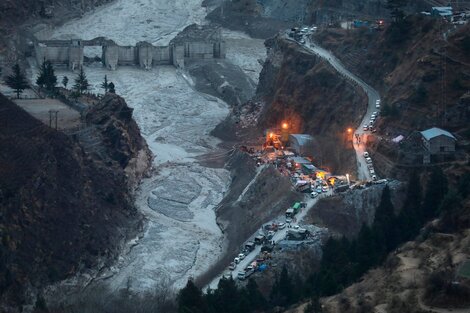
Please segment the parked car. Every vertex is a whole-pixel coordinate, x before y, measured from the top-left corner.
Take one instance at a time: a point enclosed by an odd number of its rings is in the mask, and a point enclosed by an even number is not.
[[[376,106],[374,106],[378,109],[380,109],[380,103],[381,103],[380,99],[378,100],[376,100]]]
[[[241,261],[242,260],[245,258],[245,254],[241,253],[238,255],[238,257]]]
[[[368,163],[372,163],[372,159],[370,157],[366,157],[368,158],[365,158],[366,162]]]
[[[323,192],[328,192],[329,188],[327,186],[323,186],[322,189]]]
[[[369,153],[368,152],[364,152],[363,155],[363,156],[367,158],[368,156],[369,158]]]
[[[372,175],[372,180],[376,181],[377,179],[376,175]]]
[[[368,125],[364,125],[363,128],[364,131],[368,131]]]
[[[286,224],[282,222],[281,222],[279,223],[278,224],[278,229],[284,229],[286,226]]]
[[[229,266],[229,270],[234,270],[236,268],[236,264],[233,262],[231,262]]]
[[[318,194],[322,193],[322,188],[321,187],[317,187],[317,189],[315,190]]]
[[[369,169],[370,174],[375,174],[375,170],[372,168],[373,169]]]
[[[286,223],[289,224],[293,221],[292,220],[291,218],[286,218]]]
[[[299,43],[304,44],[305,44],[305,40],[303,39],[302,38],[299,42]]]
[[[316,198],[318,195],[318,193],[314,191],[312,193],[311,191],[310,197],[312,198]]]

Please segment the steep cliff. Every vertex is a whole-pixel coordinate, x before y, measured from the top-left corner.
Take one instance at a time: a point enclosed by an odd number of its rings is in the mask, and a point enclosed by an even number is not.
[[[357,235],[363,224],[371,225],[374,219],[376,209],[379,205],[382,191],[386,184],[373,185],[364,189],[357,189],[338,194],[330,198],[321,199],[309,212],[307,222],[324,226],[334,233],[346,236],[347,238],[351,238]],[[404,184],[397,181],[387,183],[391,192],[391,199],[398,214],[403,204],[404,198]]]
[[[355,157],[350,140],[347,134],[347,128],[358,124],[366,107],[367,99],[362,90],[352,85],[338,75],[334,69],[318,57],[305,51],[296,44],[279,37],[266,41],[268,56],[261,73],[257,94],[265,104],[259,120],[260,126],[264,128],[278,126],[283,121],[289,121],[292,133],[310,133],[316,141],[314,157],[316,165],[326,167],[335,172],[355,172]]]
[[[133,109],[128,107],[123,98],[111,93],[107,93],[105,97],[102,99],[87,112],[85,119],[87,124],[96,128],[96,132],[100,138],[101,142],[105,149],[105,161],[110,161],[123,170],[126,176],[128,184],[131,190],[135,189],[141,179],[145,176],[152,165],[152,155],[145,141],[141,135],[139,127],[132,117]]]
[[[113,96],[107,97],[94,109],[94,116],[89,119],[103,127],[103,136],[109,133],[107,144],[116,163],[101,162],[87,155],[77,141],[42,124],[0,94],[0,237],[0,289],[2,310],[25,303],[34,303],[35,299],[27,298],[42,286],[68,277],[79,271],[101,266],[117,255],[120,243],[135,230],[140,218],[134,207],[125,171],[145,146],[131,117],[131,112],[122,100]],[[112,113],[108,111],[100,117],[99,110],[106,106],[114,109],[123,108]]]

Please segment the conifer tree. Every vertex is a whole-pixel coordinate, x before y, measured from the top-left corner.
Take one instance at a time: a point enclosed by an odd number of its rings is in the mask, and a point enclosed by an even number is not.
[[[8,86],[13,89],[14,89],[18,99],[19,99],[20,95],[23,91],[24,89],[28,88],[28,84],[24,75],[21,71],[19,64],[15,64],[12,68],[13,72],[11,75],[7,76],[6,81],[5,81]]]
[[[205,303],[203,297],[202,292],[199,288],[195,286],[192,280],[188,280],[187,285],[182,289],[180,291],[177,298],[178,306],[178,313],[201,313],[205,312]]]
[[[429,220],[431,218],[436,216],[438,212],[441,202],[447,193],[448,189],[448,183],[446,178],[440,168],[436,167],[432,171],[429,179],[427,185],[423,201],[423,213],[425,220]]]
[[[63,83],[64,88],[68,88],[67,87],[69,80],[67,76],[64,76],[62,80],[62,85]]]
[[[114,94],[115,92],[115,86],[113,82],[110,82],[108,86],[109,92]]]
[[[75,80],[75,83],[74,88],[77,93],[82,94],[83,94],[83,92],[87,91],[90,85],[89,84],[87,78],[83,69],[83,67],[81,67],[80,71]]]
[[[104,78],[104,80],[102,84],[101,85],[101,89],[102,87],[105,91],[105,93],[107,93],[109,88],[109,84],[107,79],[107,75],[105,75]]]
[[[380,259],[384,257],[387,253],[393,249],[396,242],[393,231],[395,218],[393,205],[391,201],[391,194],[389,188],[387,184],[383,190],[380,203],[376,210],[374,221],[372,229],[377,239],[377,242],[381,251],[379,253]]]
[[[399,242],[403,242],[412,239],[418,232],[424,221],[424,218],[421,205],[422,195],[420,180],[416,172],[411,172],[407,189],[407,193],[403,207],[398,216],[395,231],[395,237]]]
[[[257,284],[254,279],[249,279],[248,283],[247,284],[246,289],[249,301],[250,301],[252,309],[257,310],[261,310],[265,308],[266,308],[266,300],[260,291]]]
[[[390,10],[390,14],[392,18],[395,22],[400,22],[404,19],[405,15],[404,10],[408,2],[408,0],[387,0],[386,8]]]
[[[38,78],[37,76],[36,84],[41,88],[46,88],[46,90],[50,91],[54,91],[55,88],[57,84],[57,77],[55,74],[54,69],[51,62],[47,60],[44,59],[44,60],[40,68],[40,72]]]

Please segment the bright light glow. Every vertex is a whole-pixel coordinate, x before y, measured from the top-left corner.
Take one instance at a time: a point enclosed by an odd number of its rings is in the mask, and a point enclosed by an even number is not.
[[[284,122],[282,125],[283,130],[284,129],[286,129],[290,126],[288,124]]]
[[[348,133],[352,133],[352,129],[350,128],[348,128],[347,131]]]

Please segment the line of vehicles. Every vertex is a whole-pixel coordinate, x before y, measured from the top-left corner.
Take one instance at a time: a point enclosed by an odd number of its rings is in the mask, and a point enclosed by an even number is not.
[[[375,181],[377,180],[377,177],[374,169],[372,160],[368,152],[367,151],[363,153],[363,155],[365,159],[369,172],[371,175],[372,180]]]
[[[241,262],[243,260],[255,249],[257,245],[261,245],[261,253],[257,259],[241,270],[237,274],[237,278],[240,280],[244,280],[252,275],[255,271],[262,271],[267,268],[266,260],[271,259],[271,253],[273,249],[273,243],[271,240],[277,231],[286,227],[286,223],[282,222],[274,223],[264,225],[262,230],[255,236],[253,240],[246,242],[242,250],[234,259],[230,264],[227,271],[223,275],[224,278],[228,278],[232,277],[231,271],[234,271]]]
[[[303,180],[301,179],[296,181],[295,186],[294,186],[297,191],[302,192],[309,192],[311,198],[316,198],[319,194],[328,192],[330,188],[330,187],[327,182],[326,182],[319,178],[315,179],[317,180]]]
[[[375,109],[376,107],[377,111],[375,111],[371,114],[370,119],[368,124],[364,124],[363,126],[363,130],[366,131],[370,131],[375,132],[376,130],[374,127],[374,125],[378,117],[380,108],[381,107],[380,103],[380,99],[379,98],[376,102]]]
[[[313,26],[307,27],[309,26],[305,26],[303,27],[293,27],[288,34],[289,37],[293,38],[301,44],[305,44],[305,41],[304,36],[313,33],[311,32],[315,32],[318,30],[317,26]]]

